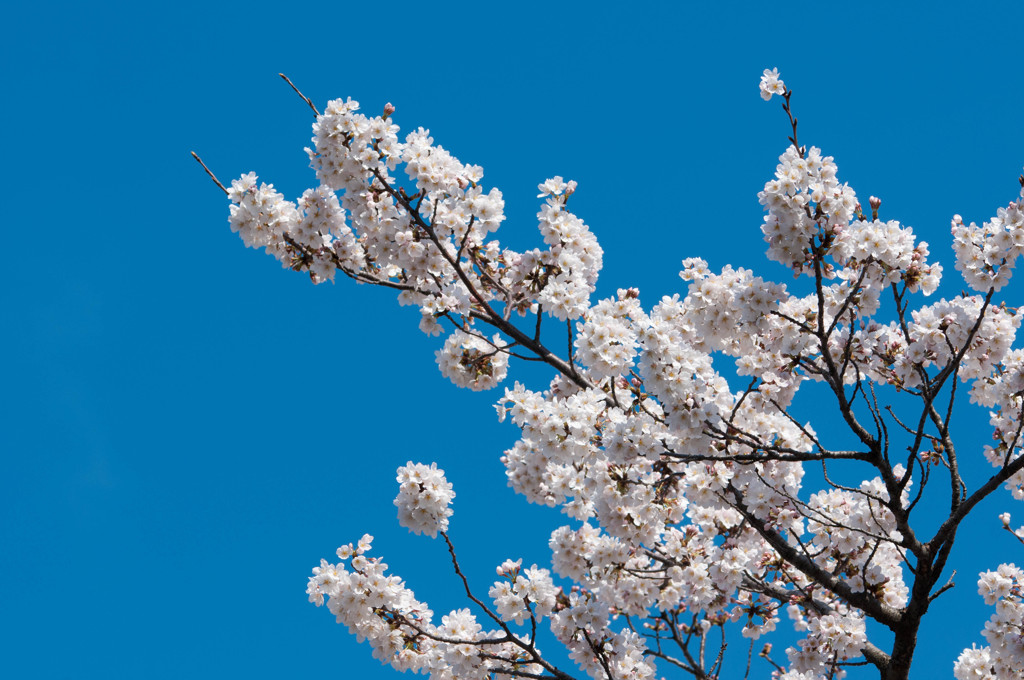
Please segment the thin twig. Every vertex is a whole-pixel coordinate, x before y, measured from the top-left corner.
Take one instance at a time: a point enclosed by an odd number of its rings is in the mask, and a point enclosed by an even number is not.
[[[286,81],[298,95],[302,98],[319,118],[320,113],[310,99],[303,94],[285,74],[279,73],[278,75]]]
[[[195,159],[203,168],[216,185],[227,195],[228,191],[225,187],[205,164],[196,152],[192,151],[191,154]]]

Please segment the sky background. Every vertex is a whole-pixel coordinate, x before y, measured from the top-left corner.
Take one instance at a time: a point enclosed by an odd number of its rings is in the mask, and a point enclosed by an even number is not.
[[[508,217],[498,237],[515,248],[536,246],[537,183],[557,174],[580,182],[572,204],[606,249],[596,300],[637,285],[647,306],[684,288],[677,275],[682,257],[703,256],[715,270],[729,262],[786,283],[791,275],[765,260],[756,194],[773,172],[789,131],[778,101],[762,102],[757,87],[762,68],[777,66],[794,94],[801,142],[822,147],[860,197],[881,196],[883,216],[911,225],[946,268],[945,295],[960,292],[947,234],[953,213],[981,222],[1016,196],[1024,154],[1024,90],[1020,86],[1021,3],[936,3],[797,3],[507,3],[54,3],[8,6],[0,33],[2,183],[11,197],[0,221],[10,252],[0,274],[3,361],[0,416],[0,675],[11,678],[240,677],[396,678],[303,593],[310,567],[368,531],[391,566],[437,614],[463,605],[442,543],[408,534],[394,520],[395,468],[409,461],[437,461],[457,490],[451,532],[468,575],[483,594],[506,556],[549,566],[547,535],[563,518],[511,494],[498,458],[518,438],[515,426],[497,423],[493,405],[502,392],[462,393],[439,375],[432,354],[441,342],[417,332],[418,311],[398,306],[391,292],[343,282],[317,286],[243,245],[227,228],[227,201],[188,154],[195,149],[224,182],[252,170],[292,199],[316,182],[303,151],[310,135],[311,113],[276,74],[284,71],[320,107],[331,98],[352,96],[372,115],[390,100],[404,132],[422,125],[462,161],[484,166],[484,185],[502,188]],[[990,611],[976,594],[977,572],[1024,556],[995,517],[1011,504],[1003,493],[965,524],[953,562],[959,586],[938,601],[923,631],[913,678],[948,677],[959,650],[975,641]],[[963,417],[960,435],[977,480],[988,473],[978,454],[987,434],[984,416]],[[1010,305],[1022,298],[1019,284],[1006,291]]]

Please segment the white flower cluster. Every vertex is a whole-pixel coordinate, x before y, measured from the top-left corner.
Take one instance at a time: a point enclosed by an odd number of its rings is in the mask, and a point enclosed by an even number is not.
[[[762,226],[765,241],[769,242],[768,257],[800,272],[808,267],[811,247],[831,237],[835,228],[848,225],[858,204],[854,191],[846,184],[840,184],[836,177],[837,168],[831,156],[823,157],[819,148],[812,147],[804,154],[791,145],[780,157],[775,176],[758,195],[760,202],[768,212]]]
[[[545,253],[539,253],[539,265],[544,268],[545,285],[536,299],[543,308],[560,320],[577,319],[589,308],[589,295],[593,292],[603,260],[603,252],[595,237],[578,217],[564,209],[569,193],[561,193],[569,185],[564,185],[559,176],[539,186],[544,192],[553,190],[538,214],[540,233],[551,249]]]
[[[331,100],[313,125],[313,138],[314,148],[306,150],[321,182],[334,190],[348,189],[354,192],[363,191],[366,180],[374,170],[382,171],[389,165],[393,168],[395,162],[402,152],[402,146],[398,141],[397,134],[398,128],[385,117],[369,117],[358,113],[359,103],[350,99],[346,100]]]
[[[397,475],[400,491],[394,502],[398,509],[399,524],[416,534],[424,533],[435,538],[438,531],[445,532],[448,528],[448,518],[453,514],[450,505],[455,496],[452,485],[445,478],[444,471],[437,468],[436,463],[432,463],[429,467],[421,463],[414,464],[410,461],[407,465],[398,468]]]
[[[637,290],[619,289],[617,299],[602,300],[588,310],[583,323],[576,324],[578,333],[575,342],[578,361],[589,368],[595,378],[616,377],[628,372],[634,362],[639,344],[632,319],[646,319],[639,302]]]
[[[841,574],[854,592],[868,591],[884,604],[897,608],[906,604],[909,591],[903,580],[904,555],[898,546],[902,541],[891,511],[875,498],[888,501],[888,492],[880,479],[876,478],[860,485],[858,493],[841,489],[833,489],[812,495],[808,504],[810,515],[808,530],[813,537],[812,541],[814,561],[832,574]],[[905,470],[897,464],[892,473],[901,479]],[[907,502],[907,490],[902,501]]]
[[[607,607],[599,605],[588,593],[575,589],[570,594],[567,604],[552,616],[551,628],[556,637],[569,651],[569,657],[595,680],[606,680],[610,669],[612,677],[627,680],[644,680],[654,677],[656,670],[654,665],[645,655],[646,647],[642,638],[632,630],[625,629],[616,633],[607,629]]]
[[[685,325],[700,331],[693,334],[692,343],[696,348],[707,351],[717,350],[736,357],[755,353],[757,337],[768,333],[771,322],[770,314],[787,295],[785,285],[766,282],[760,277],[754,277],[751,271],[743,268],[735,269],[728,265],[718,274],[708,273],[706,261],[698,258],[689,258],[683,261],[684,268],[680,277],[691,282],[685,304]]]
[[[782,673],[776,677],[773,675],[773,680],[825,680],[826,676],[819,673],[805,671],[789,670]]]
[[[941,278],[942,268],[940,264],[927,264],[925,260],[929,253],[926,241],[915,245],[912,229],[902,227],[895,219],[889,222],[858,220],[845,227],[836,226],[833,231],[836,235],[831,255],[846,268],[859,272],[862,267],[870,267],[866,281],[884,287],[892,283],[905,282],[912,293],[921,290],[925,295],[931,295],[937,288]]]
[[[835,661],[845,661],[859,656],[867,641],[865,621],[862,616],[851,614],[833,614],[811,616],[806,620],[801,617],[796,617],[800,622],[799,628],[807,631],[808,636],[799,642],[799,648],[786,649],[791,670],[812,678],[842,677],[843,672],[832,676],[829,671]]]
[[[594,390],[582,391],[561,399],[545,400],[544,395],[528,390],[517,382],[498,403],[502,414],[510,413],[514,422],[523,429],[523,439],[512,449],[505,452],[504,461],[511,486],[534,502],[556,505],[571,497],[579,497],[579,501],[566,509],[572,516],[583,519],[592,515],[594,507],[582,497],[585,478],[580,472],[587,463],[596,461],[600,452],[592,437],[605,406],[604,394]]]
[[[526,570],[521,567],[522,559],[515,561],[507,560],[497,568],[498,575],[503,576],[505,580],[496,581],[489,591],[489,596],[494,600],[497,610],[503,621],[512,621],[520,625],[524,623],[527,617],[535,615],[545,617],[550,616],[557,603],[556,598],[559,592],[555,586],[547,569],[538,569],[536,563]]]
[[[960,371],[960,376],[963,381],[973,380],[987,375],[995,364],[1001,363],[1010,350],[1023,317],[1020,313],[999,307],[988,309],[972,339],[971,333],[981,312],[983,302],[980,296],[968,296],[946,301],[940,301],[912,313],[913,322],[909,325],[912,341],[905,352],[907,360],[927,366],[934,364],[942,367],[953,358],[953,353],[967,348]]]
[[[978,582],[979,592],[987,604],[996,606],[996,612],[985,625],[982,633],[989,645],[979,649],[974,646],[962,652],[954,667],[954,674],[957,680],[971,680],[986,679],[1011,680],[1024,678],[1024,603],[1024,571],[1011,564],[1001,564],[996,570],[982,573]]]
[[[1005,208],[999,208],[996,216],[979,227],[973,222],[966,226],[959,215],[954,216],[951,229],[956,257],[956,269],[961,272],[969,287],[982,293],[990,289],[1000,290],[1008,283],[1017,259],[1024,250],[1024,187],[1019,200],[1011,203]]]
[[[338,549],[337,553],[342,562],[335,564],[322,560],[319,567],[315,567],[307,585],[309,600],[319,606],[323,605],[326,597],[329,610],[361,641],[365,639],[374,647],[374,656],[389,661],[400,670],[410,669],[420,670],[427,657],[423,654],[410,654],[402,630],[394,627],[393,622],[400,617],[413,625],[426,626],[430,624],[433,614],[398,577],[386,575],[387,565],[378,558],[371,558],[366,555],[372,546],[372,536],[366,534],[356,546],[349,544]],[[347,568],[345,561],[350,561],[351,569]]]
[[[443,375],[459,386],[478,391],[492,388],[504,379],[507,373],[508,357],[502,350],[500,336],[495,335],[490,342],[483,338],[456,330],[447,339],[443,347],[435,353],[437,363]]]
[[[688,305],[676,296],[664,299],[650,311],[648,326],[641,328],[639,336],[643,350],[639,362],[639,372],[645,390],[657,400],[649,400],[654,417],[664,415],[665,422],[673,436],[686,443],[688,450],[711,452],[711,438],[705,430],[705,422],[718,422],[733,404],[734,399],[727,383],[714,369],[710,355],[694,346],[703,335],[704,328],[694,328],[689,322]]]
[[[482,169],[477,166],[471,168],[464,166],[444,148],[433,144],[434,140],[426,129],[421,128],[407,136],[402,158],[406,165],[406,174],[415,181],[417,189],[431,196],[440,196],[456,192],[470,181],[475,182],[482,178]]]
[[[765,69],[761,78],[760,87],[761,97],[766,101],[770,100],[773,95],[777,95],[781,96],[785,94],[785,84],[779,77],[779,73],[777,67],[771,70]]]
[[[556,177],[539,185],[546,201],[538,215],[540,233],[549,248],[522,253],[500,248],[498,242],[485,240],[504,220],[504,201],[498,188],[485,191],[479,184],[484,172],[479,166],[464,165],[420,127],[399,142],[390,104],[382,116],[370,117],[359,113],[357,101],[332,100],[313,125],[313,148],[306,150],[321,185],[301,196],[301,209],[266,184],[258,186],[252,172],[231,184],[231,226],[250,247],[265,248],[288,268],[309,272],[314,282],[333,281],[339,268],[356,280],[390,284],[401,290],[399,301],[421,307],[421,330],[435,336],[443,331],[439,320],[446,316],[457,328],[441,352],[446,358],[437,362],[457,384],[484,390],[500,381],[507,356],[489,359],[473,368],[457,355],[464,349],[477,353],[480,343],[466,341],[462,333],[473,333],[473,308],[497,299],[519,314],[542,310],[562,321],[579,318],[586,312],[602,263],[603,252],[584,222],[564,208],[577,183]],[[416,190],[407,192],[390,173],[402,163]]]
[[[386,575],[388,566],[380,558],[368,557],[373,537],[366,534],[355,547],[348,543],[337,550],[341,563],[333,564],[324,560],[315,568],[307,586],[308,599],[320,607],[326,599],[328,608],[359,640],[371,644],[374,657],[398,670],[428,673],[433,680],[489,680],[499,669],[538,674],[544,669],[525,657],[521,648],[510,641],[480,644],[482,640],[493,640],[503,635],[502,631],[485,631],[468,608],[456,610],[442,617],[440,626],[433,624],[433,612],[408,589],[399,577]]]
[[[943,368],[963,351],[958,377],[962,381],[971,383],[972,400],[985,406],[1010,405],[1014,398],[1007,390],[1017,380],[1013,376],[1017,359],[1010,349],[1022,319],[1020,312],[1002,307],[988,307],[980,324],[976,324],[985,304],[980,295],[943,300],[913,311],[905,329],[895,322],[885,325],[870,323],[855,335],[851,345],[851,354],[861,368],[874,381],[915,388],[921,381],[920,370],[935,366]],[[847,328],[835,337],[830,349],[834,360],[842,360],[849,337]]]
[[[335,194],[323,186],[305,191],[298,206],[288,201],[270,185],[262,184],[257,188],[255,174],[249,173],[232,182],[228,197],[233,201],[229,220],[233,231],[239,233],[247,247],[264,248],[286,267],[296,266],[294,243],[304,248],[305,261],[301,264],[309,271],[314,284],[333,279],[338,266],[357,272],[360,268],[364,254],[351,229],[346,225],[344,212]]]
[[[229,221],[233,233],[238,233],[247,247],[258,248],[267,248],[269,253],[283,257],[283,236],[297,221],[297,212],[294,204],[286,201],[281,193],[275,191],[273,185],[262,184],[257,188],[257,176],[253,173],[248,173],[233,181],[227,195],[231,201]]]
[[[628,629],[623,629],[605,642],[601,650],[608,659],[608,667],[614,677],[626,680],[644,680],[654,677],[656,670],[653,663],[646,657],[646,649],[645,640],[637,633]],[[582,664],[591,676],[597,680],[607,677],[607,673],[601,664],[597,664],[592,661],[588,664]]]
[[[986,444],[983,455],[998,470],[1021,457],[1024,444],[1020,432],[1021,415],[1024,404],[1024,350],[1012,350],[993,368],[992,375],[975,382],[971,392],[972,399],[984,406],[996,408],[990,414],[990,423],[994,428],[992,438],[998,443],[994,446]],[[1010,476],[1004,485],[1017,500],[1024,500],[1024,470]],[[1017,535],[1024,536],[1024,532]]]

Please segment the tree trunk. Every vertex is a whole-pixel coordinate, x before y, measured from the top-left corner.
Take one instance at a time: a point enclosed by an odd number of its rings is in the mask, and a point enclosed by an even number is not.
[[[921,619],[920,616],[914,616],[903,622],[895,631],[895,636],[888,666],[881,674],[882,680],[909,680],[910,671],[917,640],[917,636]]]

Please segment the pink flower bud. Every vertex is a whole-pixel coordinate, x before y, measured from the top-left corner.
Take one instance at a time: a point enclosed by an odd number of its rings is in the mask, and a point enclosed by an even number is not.
[[[396,109],[392,103],[388,102],[384,107],[383,114],[383,118],[387,118],[394,113]]]

